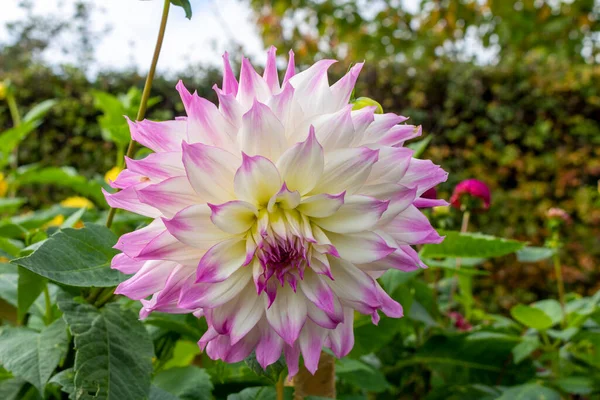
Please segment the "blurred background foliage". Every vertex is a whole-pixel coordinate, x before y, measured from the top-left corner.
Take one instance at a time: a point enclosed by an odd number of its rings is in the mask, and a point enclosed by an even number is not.
[[[600,203],[597,183],[600,176],[600,7],[591,0],[564,1],[422,0],[415,11],[403,6],[401,1],[289,0],[277,1],[249,0],[265,44],[275,44],[282,54],[293,48],[300,68],[317,58],[334,57],[342,61],[332,68],[333,80],[345,72],[352,61],[366,60],[355,95],[376,98],[387,112],[396,112],[410,117],[434,138],[424,157],[433,159],[451,173],[448,182],[441,187],[440,196],[447,199],[456,183],[467,178],[480,178],[492,188],[492,207],[488,213],[474,215],[473,228],[490,234],[518,239],[540,246],[548,235],[543,220],[548,207],[562,206],[572,217],[565,254],[565,279],[569,288],[584,294],[599,290],[597,267],[600,263]],[[133,70],[89,72],[94,46],[103,35],[88,28],[94,3],[80,0],[74,18],[58,20],[30,14],[26,19],[9,24],[10,40],[0,44],[0,80],[11,80],[18,103],[24,110],[45,99],[58,100],[43,122],[19,147],[19,163],[45,166],[72,166],[89,179],[99,179],[116,164],[126,141],[122,137],[107,143],[107,108],[130,114],[140,93],[130,88],[142,88],[144,76]],[[478,281],[475,300],[490,305],[492,311],[506,310],[519,301],[532,301],[554,292],[554,278],[550,265],[544,262],[514,268],[514,258],[508,257],[484,264],[491,274]],[[176,79],[158,76],[152,90],[157,102],[149,111],[148,118],[160,120],[184,114],[175,87]],[[212,84],[220,81],[220,72],[207,66],[185,65],[176,76],[207,98],[214,99]],[[76,65],[47,65],[40,55],[48,47],[50,39],[64,33],[77,34],[78,40],[63,50],[75,54]],[[33,209],[62,200],[70,191],[57,187],[34,183],[21,186],[20,195],[27,198],[27,206]],[[435,217],[451,229],[460,227],[460,215],[452,212]],[[8,106],[0,102],[0,131],[12,126]],[[240,60],[239,48],[233,46],[232,59]]]

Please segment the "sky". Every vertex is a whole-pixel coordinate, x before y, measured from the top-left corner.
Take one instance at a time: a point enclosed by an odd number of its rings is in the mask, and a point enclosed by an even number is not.
[[[191,63],[217,64],[221,62],[221,54],[231,46],[229,39],[235,30],[236,41],[243,46],[248,56],[263,58],[263,43],[255,24],[251,21],[252,13],[247,3],[237,0],[191,0],[193,15],[191,20],[186,19],[183,9],[179,7],[171,7],[164,41],[158,66],[159,71],[176,71]],[[92,30],[101,31],[109,25],[110,30],[95,49],[96,69],[119,69],[129,67],[133,64],[140,70],[146,70],[151,59],[162,12],[163,1],[159,0],[96,0],[97,10],[92,15],[93,25]],[[1,0],[0,5],[0,41],[4,41],[9,37],[5,27],[6,22],[21,19],[26,15],[17,5],[18,0]],[[34,14],[55,15],[66,12],[72,13],[74,0],[34,0]],[[66,60],[59,50],[45,52],[44,57],[52,63],[59,63]]]
[[[177,72],[189,64],[220,65],[223,52],[242,45],[245,55],[260,65],[265,61],[264,45],[253,19],[253,14],[246,0],[190,0],[194,14],[191,20],[186,19],[183,9],[179,7],[171,7],[164,41],[157,69],[159,73]],[[152,56],[163,5],[163,0],[88,0],[97,6],[92,15],[92,30],[99,32],[110,26],[109,31],[96,46],[92,74],[96,71],[109,69],[114,70],[134,67],[141,72],[146,72]],[[34,5],[34,14],[49,16],[56,15],[73,14],[75,0],[32,0]],[[26,14],[18,6],[19,0],[0,0],[0,41],[6,41],[9,37],[5,26],[7,22],[23,19]],[[44,57],[49,62],[56,65],[74,60],[67,59],[58,46],[45,52]],[[410,11],[417,11],[419,0],[398,0]],[[66,41],[77,39],[75,37],[56,40],[63,45]],[[285,48],[279,51],[285,53]]]

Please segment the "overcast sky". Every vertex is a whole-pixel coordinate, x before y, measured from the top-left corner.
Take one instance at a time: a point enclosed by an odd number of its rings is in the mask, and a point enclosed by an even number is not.
[[[158,67],[159,72],[174,72],[191,63],[220,64],[222,52],[232,49],[231,38],[244,47],[246,56],[253,58],[257,64],[261,64],[265,57],[263,51],[264,47],[247,1],[241,0],[190,0],[194,12],[191,20],[186,20],[183,9],[179,7],[171,7],[166,33]],[[94,70],[119,69],[134,66],[141,71],[146,71],[152,55],[162,11],[163,2],[159,0],[91,0],[98,8],[92,15],[92,30],[100,31],[109,26],[111,30],[95,48],[95,59]],[[73,14],[75,0],[34,0],[34,14],[47,16]],[[26,15],[18,6],[18,0],[0,0],[0,41],[7,41],[8,34],[5,28],[6,22],[22,19]],[[44,53],[45,58],[53,64],[68,61],[58,47]],[[420,0],[401,0],[409,10],[415,10]],[[62,46],[69,38],[60,38]],[[287,49],[279,49],[283,53],[287,53]]]
[[[165,37],[159,64],[159,70],[176,71],[189,62],[219,63],[221,54],[226,50],[230,42],[227,38],[232,36],[229,32],[235,32],[236,40],[243,45],[249,56],[262,58],[263,44],[256,27],[251,18],[252,14],[247,3],[237,0],[191,0],[193,15],[191,20],[186,19],[183,9],[179,7],[171,8]],[[131,66],[132,62],[141,70],[146,70],[151,58],[162,12],[163,1],[158,0],[97,0],[98,9],[93,14],[93,29],[99,31],[109,25],[111,30],[96,47],[95,57],[98,69],[110,68],[115,69]],[[0,40],[4,41],[9,37],[5,28],[6,22],[23,18],[25,14],[17,5],[17,0],[0,0]],[[56,15],[67,12],[72,13],[74,0],[35,0],[34,10],[36,14]],[[59,50],[46,52],[45,57],[52,62],[64,62],[64,57]]]

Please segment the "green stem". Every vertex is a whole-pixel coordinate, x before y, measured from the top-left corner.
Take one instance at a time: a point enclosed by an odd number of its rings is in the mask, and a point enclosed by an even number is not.
[[[164,0],[162,16],[160,26],[152,60],[148,74],[146,79],[140,104],[136,118],[136,122],[143,119],[145,115],[155,73],[164,37],[170,6],[170,0]],[[116,209],[111,208],[108,215],[106,225],[109,229],[111,227],[116,211]],[[126,155],[128,157],[133,157],[135,146],[135,141],[130,140]]]
[[[45,316],[44,318],[47,326],[48,325],[52,322],[52,306],[48,287],[47,283],[44,287],[43,291],[45,303]]]
[[[284,400],[284,384],[285,374],[282,373],[279,378],[275,386],[276,388],[276,399],[279,400]]]
[[[458,280],[458,273],[461,267],[461,262],[462,264],[461,258],[456,258],[456,269],[454,275],[448,303],[450,307],[453,300],[457,290]],[[460,233],[465,233],[468,231],[468,227],[470,218],[470,210],[464,210],[461,227]]]
[[[566,322],[565,297],[564,284],[560,259],[560,257],[557,250],[553,255],[553,259],[558,291],[559,299],[560,304],[562,313],[561,325],[563,329],[566,327]]]
[[[21,117],[16,100],[13,93],[9,90],[6,96],[6,100],[8,105],[14,127],[17,127],[21,125]],[[18,144],[13,150],[12,158],[10,166],[12,170],[16,170],[18,166]],[[9,197],[15,197],[16,191],[16,186],[12,186],[9,193]]]

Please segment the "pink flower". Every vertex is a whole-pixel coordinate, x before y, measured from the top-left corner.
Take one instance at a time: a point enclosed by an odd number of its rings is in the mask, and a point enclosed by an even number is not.
[[[565,223],[569,224],[573,221],[572,220],[568,213],[563,209],[555,207],[548,209],[548,210],[546,214],[547,218],[552,219],[559,220]]]
[[[127,159],[127,167],[111,185],[122,190],[106,196],[109,205],[153,218],[150,225],[121,237],[115,247],[124,252],[115,257],[111,266],[133,276],[118,286],[117,293],[143,301],[142,317],[153,311],[189,313],[206,318],[209,328],[198,344],[212,358],[236,363],[254,351],[263,368],[285,355],[291,376],[296,373],[300,354],[311,373],[316,370],[322,347],[330,348],[337,357],[344,357],[352,348],[354,311],[370,315],[377,324],[380,311],[391,317],[402,317],[402,307],[381,288],[376,279],[390,268],[409,271],[424,267],[412,245],[438,242],[442,240],[418,208],[422,194],[447,178],[447,173],[429,161],[412,158],[412,150],[402,147],[405,141],[421,134],[420,127],[402,124],[407,118],[393,114],[375,114],[375,106],[353,111],[349,99],[363,63],[356,65],[334,85],[328,85],[327,70],[336,61],[323,59],[299,74],[295,70],[292,52],[282,84],[278,79],[274,47],[269,50],[264,75],[258,75],[248,60],[243,58],[239,82],[233,74],[226,53],[222,88],[214,87],[220,102],[218,106],[189,92],[180,82],[178,87],[188,116],[165,122],[129,122],[133,139],[155,151],[142,160]]]
[[[472,326],[463,316],[463,315],[458,312],[450,312],[448,315],[453,322],[455,327],[456,328],[460,331],[468,331],[472,330]]]
[[[452,207],[459,209],[466,207],[472,210],[485,209],[486,211],[489,207],[491,202],[491,195],[488,186],[482,181],[475,179],[468,179],[461,182],[456,186],[450,199],[450,203]]]

